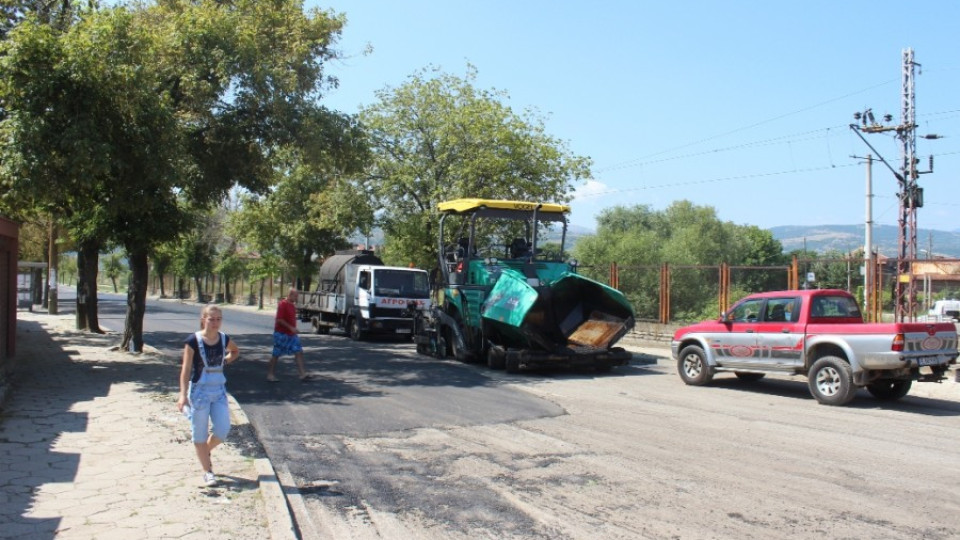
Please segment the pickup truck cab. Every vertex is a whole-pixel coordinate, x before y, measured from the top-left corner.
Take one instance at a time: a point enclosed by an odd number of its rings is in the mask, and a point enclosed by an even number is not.
[[[957,358],[957,329],[953,323],[864,323],[855,298],[844,290],[792,290],[767,292],[751,295],[739,301],[718,319],[680,328],[673,336],[671,350],[681,378],[687,385],[707,385],[717,372],[731,372],[744,381],[759,380],[769,373],[806,376],[811,394],[822,404],[843,405],[853,399],[859,387],[864,387],[875,397],[882,400],[898,400],[908,393],[913,381],[940,382]]]

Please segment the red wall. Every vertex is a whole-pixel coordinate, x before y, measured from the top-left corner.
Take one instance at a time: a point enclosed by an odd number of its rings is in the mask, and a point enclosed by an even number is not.
[[[15,354],[17,293],[16,287],[18,254],[19,224],[0,216],[0,359],[11,357]]]

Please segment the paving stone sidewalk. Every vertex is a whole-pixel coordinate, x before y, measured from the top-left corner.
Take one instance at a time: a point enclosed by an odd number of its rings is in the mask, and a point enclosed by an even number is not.
[[[0,538],[129,539],[133,538],[236,539],[296,538],[293,526],[274,473],[240,407],[231,399],[233,430],[226,443],[214,450],[214,469],[222,481],[220,487],[201,487],[201,472],[189,437],[189,422],[175,410],[180,360],[149,353],[134,355],[114,350],[121,340],[118,334],[97,335],[72,331],[73,317],[18,311],[17,350],[8,379],[10,392],[0,412]]]

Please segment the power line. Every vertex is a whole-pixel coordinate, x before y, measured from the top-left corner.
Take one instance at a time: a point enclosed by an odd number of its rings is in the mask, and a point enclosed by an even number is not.
[[[724,147],[719,147],[691,153],[642,161],[638,159],[616,163],[611,165],[595,169],[594,173],[600,173],[658,164],[678,160],[750,148],[807,141],[825,138],[829,138],[832,130],[846,129],[848,125],[843,124],[799,132],[791,134],[767,138]],[[917,116],[924,117],[947,115],[960,116],[960,109],[923,114]],[[948,119],[952,116],[947,116],[939,120]]]
[[[610,165],[610,167],[618,167],[627,165],[661,155],[723,137],[760,126],[766,124],[791,116],[812,110],[828,104],[848,98],[892,83],[897,81],[897,79],[892,79],[844,95],[833,98],[758,122],[737,128],[718,134],[687,143],[638,158]]]
[[[630,188],[603,191],[581,195],[575,198],[582,199],[622,193],[677,187],[741,180],[769,177],[791,174],[797,174],[842,168],[853,167],[857,164],[851,163],[852,164],[833,166],[835,165],[780,171],[740,175],[673,183],[668,183]]]

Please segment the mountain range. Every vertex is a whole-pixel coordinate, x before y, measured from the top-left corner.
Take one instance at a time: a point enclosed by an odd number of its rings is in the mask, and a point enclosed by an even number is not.
[[[862,248],[865,241],[864,225],[857,225],[777,226],[769,229],[774,237],[781,242],[784,252],[804,249],[817,253],[824,253],[829,251],[850,252]],[[939,257],[944,258],[960,258],[960,232],[920,228],[917,234],[917,258]],[[887,257],[896,257],[899,250],[898,227],[890,225],[873,225],[872,242],[874,250]],[[595,234],[589,228],[571,225],[568,230],[568,237],[574,242],[581,237]]]
[[[822,225],[818,226],[777,226],[769,229],[775,238],[781,242],[785,252],[802,249],[820,253],[834,250],[844,252],[849,252],[863,247],[865,231],[864,225]],[[920,228],[917,232],[917,258],[960,258],[960,233],[953,231],[946,231]],[[872,242],[876,251],[882,255],[895,258],[898,253],[899,227],[890,225],[874,225],[872,229]]]
[[[864,225],[857,225],[777,226],[769,229],[774,237],[781,242],[784,252],[805,249],[812,252],[823,253],[830,251],[850,252],[863,247],[864,241]],[[937,257],[944,258],[960,258],[960,232],[928,229],[920,228],[917,235],[917,250],[919,258]],[[896,257],[898,250],[898,227],[890,225],[874,225],[872,233],[872,242],[876,251],[887,257]],[[580,237],[594,235],[595,231],[587,227],[570,224],[568,228],[567,246],[573,246]],[[382,233],[378,229],[370,240],[374,244],[382,243]],[[547,237],[547,241],[559,241],[559,234],[555,232]],[[351,241],[362,244],[364,238],[355,238]]]

